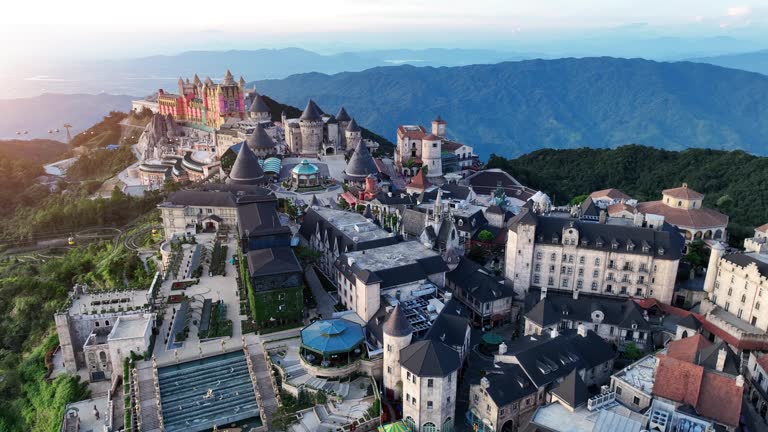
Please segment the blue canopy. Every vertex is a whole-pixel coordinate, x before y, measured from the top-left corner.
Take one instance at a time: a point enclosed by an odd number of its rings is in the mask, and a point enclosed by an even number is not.
[[[361,325],[342,319],[330,319],[317,321],[304,328],[301,332],[302,345],[306,348],[319,353],[326,354],[332,354],[349,352],[364,340],[364,335]]]

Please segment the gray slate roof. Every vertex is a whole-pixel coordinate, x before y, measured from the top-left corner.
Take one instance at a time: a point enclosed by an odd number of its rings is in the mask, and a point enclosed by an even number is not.
[[[510,285],[504,284],[504,277],[491,275],[480,265],[465,257],[462,257],[457,267],[446,274],[446,280],[452,284],[462,289],[464,293],[482,303],[494,301],[503,298],[514,298],[514,291]]]
[[[576,408],[586,403],[589,397],[589,393],[586,385],[574,368],[558,386],[554,388],[552,392],[571,407]]]
[[[248,112],[258,113],[265,112],[270,112],[269,108],[263,99],[260,94],[254,92],[251,105]]]
[[[342,106],[335,117],[339,122],[350,121],[351,119],[344,107]]]
[[[264,183],[264,173],[260,165],[256,156],[247,144],[240,147],[240,150],[229,174],[228,183],[251,185],[255,185]]]
[[[488,394],[498,407],[503,407],[511,403],[536,393],[538,390],[528,378],[520,366],[514,364],[498,363],[494,365],[490,360],[484,364],[476,365],[486,371],[485,377],[489,382],[490,386],[486,390]],[[477,375],[473,375],[470,379],[470,384],[480,384],[481,376]],[[473,369],[475,365],[473,362]]]
[[[274,141],[260,124],[257,124],[255,128],[253,133],[247,138],[246,142],[248,146],[253,150],[257,150],[272,149],[277,145]]]
[[[311,121],[322,121],[322,111],[312,99],[310,99],[307,104],[301,116],[300,115],[300,120]]]
[[[601,311],[604,317],[602,323],[623,328],[631,328],[633,323],[641,330],[650,330],[650,325],[644,318],[642,310],[633,300],[585,294],[580,294],[578,299],[574,300],[571,294],[561,294],[549,291],[546,298],[541,300],[529,311],[525,314],[526,318],[541,326],[547,326],[558,323],[563,319],[592,323],[592,312]]]
[[[386,320],[382,328],[383,332],[390,336],[399,337],[412,334],[413,330],[407,318],[403,309],[399,303],[390,314]]]
[[[362,128],[360,128],[354,118],[349,123],[346,128],[346,131],[351,132],[360,132]]]
[[[430,339],[426,339],[411,344],[400,351],[400,365],[419,377],[444,377],[459,369],[460,365],[459,353],[440,342]]]
[[[182,190],[170,194],[167,200],[159,206],[188,206],[211,207],[236,207],[237,203],[236,196],[234,193],[227,191],[212,191],[190,190]]]
[[[363,180],[370,174],[378,174],[379,172],[372,155],[365,144],[361,141],[357,146],[346,167],[344,172],[346,176],[355,180]]]
[[[301,267],[291,248],[289,247],[276,247],[278,248],[259,249],[247,252],[247,256],[248,266],[251,277],[261,277],[280,274],[292,273],[301,274]]]
[[[723,257],[726,261],[741,267],[746,267],[754,263],[757,267],[759,272],[762,276],[768,277],[768,262],[763,261],[752,256],[752,253],[735,253],[731,254],[728,254]]]

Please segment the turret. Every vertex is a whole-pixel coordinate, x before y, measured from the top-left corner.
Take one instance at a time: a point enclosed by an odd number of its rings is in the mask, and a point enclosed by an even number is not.
[[[299,119],[299,123],[301,135],[301,153],[306,154],[316,154],[321,152],[321,147],[323,140],[323,125],[322,112],[313,100],[310,99],[307,104]]]
[[[345,129],[344,134],[345,134],[346,150],[351,150],[356,148],[360,143],[362,139],[361,133],[361,129],[353,118],[348,123]]]
[[[397,400],[401,398],[402,389],[400,359],[400,351],[411,343],[413,330],[406,316],[402,306],[399,303],[392,311],[382,327],[383,333],[383,344],[384,351],[383,358],[384,364],[383,379],[386,397],[392,400]]]
[[[446,126],[446,122],[438,115],[432,122],[431,129],[431,134],[441,137],[445,137]]]
[[[715,242],[712,246],[704,284],[704,290],[709,294],[713,293],[715,284],[717,277],[720,260],[725,255],[725,247],[719,242]]]
[[[423,165],[421,166],[427,168],[427,177],[442,177],[442,168],[441,153],[442,141],[440,137],[434,134],[430,134],[422,139],[422,153],[421,151]]]

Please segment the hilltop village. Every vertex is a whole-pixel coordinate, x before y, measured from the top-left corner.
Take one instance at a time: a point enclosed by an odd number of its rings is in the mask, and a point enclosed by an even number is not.
[[[69,406],[61,430],[207,431],[211,430],[370,431],[448,432],[452,431],[607,432],[738,430],[743,406],[768,419],[768,300],[768,224],[758,228],[740,251],[727,246],[729,216],[703,206],[704,196],[686,182],[658,192],[658,201],[640,202],[616,189],[593,191],[580,203],[555,207],[546,192],[531,189],[503,170],[483,168],[471,145],[451,138],[450,123],[436,114],[430,125],[400,125],[390,154],[344,107],[321,107],[310,99],[300,113],[285,112],[228,71],[222,80],[180,78],[175,93],[160,90],[154,99],[135,101],[133,109],[154,111],[135,148],[141,159],[133,174],[146,189],[177,186],[158,207],[162,218],[160,249],[142,251],[159,268],[150,287],[135,291],[100,291],[78,283],[55,319],[61,347],[52,360],[56,373],[76,373],[89,383],[95,398]],[[708,255],[703,271],[685,260],[692,251]]]

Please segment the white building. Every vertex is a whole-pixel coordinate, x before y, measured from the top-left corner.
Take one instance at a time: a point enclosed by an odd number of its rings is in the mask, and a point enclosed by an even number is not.
[[[505,254],[505,276],[514,282],[516,292],[522,296],[531,287],[540,287],[543,294],[549,288],[570,291],[583,291],[593,294],[617,296],[653,297],[668,304],[672,301],[677,270],[683,247],[683,239],[676,229],[667,224],[653,229],[626,224],[595,223],[557,217],[538,216],[526,208],[510,221]]]

